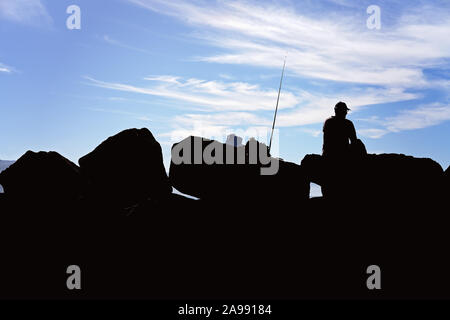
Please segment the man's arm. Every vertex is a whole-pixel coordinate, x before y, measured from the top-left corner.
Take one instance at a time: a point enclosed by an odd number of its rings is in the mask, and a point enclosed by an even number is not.
[[[329,140],[328,136],[329,134],[328,125],[328,119],[327,119],[324,124],[323,127],[323,142],[322,153],[324,156],[327,152],[328,140]]]
[[[351,142],[351,144],[355,144],[357,141],[356,131],[354,126],[352,122],[349,119],[349,138]]]

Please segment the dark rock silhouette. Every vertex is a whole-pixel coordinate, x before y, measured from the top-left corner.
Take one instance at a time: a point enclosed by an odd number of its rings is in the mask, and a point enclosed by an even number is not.
[[[418,159],[399,154],[366,155],[362,144],[354,157],[340,164],[328,166],[321,155],[307,155],[300,165],[280,160],[278,174],[262,176],[261,169],[268,167],[259,159],[251,165],[253,142],[258,150],[266,151],[268,147],[253,140],[238,149],[212,140],[190,137],[173,146],[172,150],[196,140],[203,152],[209,146],[224,151],[224,157],[233,153],[234,164],[201,164],[177,163],[177,156],[173,156],[168,180],[163,166],[160,146],[147,129],[130,129],[110,138],[80,161],[82,174],[76,165],[53,153],[27,153],[0,176],[7,192],[0,195],[0,241],[3,245],[0,273],[4,275],[0,287],[0,298],[40,298],[98,299],[111,298],[168,299],[218,299],[385,298],[450,298],[450,263],[446,254],[449,241],[448,229],[447,198],[437,191],[448,190],[449,169],[444,173],[438,164],[429,159]],[[77,292],[65,289],[66,267],[74,263],[82,268],[82,290]],[[382,292],[374,292],[366,289],[367,266],[378,264],[382,270]],[[320,184],[329,192],[323,197],[307,199],[310,180]],[[201,198],[194,200],[170,193],[172,183],[180,191]],[[184,156],[191,161],[195,153],[190,147]],[[245,164],[236,164],[238,157],[243,157]],[[91,179],[87,188],[84,179]],[[448,187],[442,187],[445,178]],[[30,194],[37,196],[30,201]]]
[[[446,170],[444,174],[445,180],[446,178],[447,183],[450,182],[450,165]]]
[[[98,146],[95,150],[79,159],[80,166],[82,174],[88,178],[90,183],[88,193],[89,197],[99,198],[125,206],[134,204],[147,198],[160,199],[166,198],[173,192],[164,167],[161,147],[147,128],[142,129],[131,129],[123,131],[109,138]]]
[[[444,173],[442,191],[442,198],[447,198],[449,195],[450,197],[450,165]]]
[[[342,161],[331,160],[319,155],[307,155],[302,161],[302,166],[308,174],[310,181],[319,184],[322,188],[325,197],[341,198],[346,199],[348,194],[357,199],[376,199],[380,202],[388,202],[394,199],[398,201],[404,200],[415,201],[430,199],[439,195],[443,171],[441,166],[433,160],[426,158],[416,158],[399,154],[370,154],[361,158],[347,158]]]
[[[176,189],[186,194],[194,196],[204,200],[220,199],[221,203],[228,200],[232,203],[241,203],[252,199],[251,204],[256,205],[258,201],[264,206],[270,201],[285,200],[306,201],[309,197],[309,182],[307,182],[300,166],[296,164],[268,157],[262,162],[258,156],[261,149],[268,147],[255,141],[253,154],[249,153],[250,143],[245,146],[235,147],[229,144],[224,144],[217,141],[191,136],[178,143],[174,144],[172,148],[172,160],[169,174],[171,182]],[[276,174],[262,175],[261,169],[270,167],[269,161],[277,161]],[[205,163],[203,155],[214,148],[213,156],[217,156],[216,163],[212,164]],[[183,163],[176,163],[175,158],[184,158]]]
[[[24,155],[0,174],[0,183],[8,197],[23,198],[39,198],[52,199],[52,201],[56,201],[72,199],[73,200],[80,196],[84,182],[76,165],[56,152],[37,152],[27,151]]]

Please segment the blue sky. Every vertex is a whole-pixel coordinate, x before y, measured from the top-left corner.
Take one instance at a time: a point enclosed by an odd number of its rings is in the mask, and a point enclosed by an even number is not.
[[[275,150],[284,159],[298,163],[307,153],[321,153],[323,121],[332,114],[334,104],[342,99],[352,110],[349,116],[370,153],[400,153],[436,159],[445,169],[450,163],[449,138],[450,132],[450,1],[358,1],[338,0],[316,1],[219,1],[99,0],[0,0],[0,159],[17,159],[27,150],[55,150],[75,162],[109,136],[129,127],[148,127],[162,145],[166,166],[170,160],[170,145],[191,134],[224,140],[227,133],[236,132],[247,138],[254,135],[264,139],[271,125],[283,59],[287,55],[286,75],[280,101]],[[70,30],[66,27],[67,7],[74,4],[81,8],[81,30]],[[366,11],[369,5],[380,6],[381,29],[368,29],[366,22],[370,15]]]

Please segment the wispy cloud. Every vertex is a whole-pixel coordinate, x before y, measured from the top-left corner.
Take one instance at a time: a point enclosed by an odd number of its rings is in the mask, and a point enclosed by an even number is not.
[[[0,72],[7,73],[12,73],[14,69],[11,67],[4,64],[0,63]]]
[[[364,137],[372,138],[373,139],[377,139],[382,137],[388,133],[389,133],[389,131],[384,129],[370,128],[366,128],[364,129],[360,129],[358,130],[358,134]]]
[[[109,113],[123,115],[128,116],[134,119],[144,121],[150,121],[155,122],[160,120],[152,118],[148,116],[137,113],[121,110],[114,109],[96,108],[86,108],[86,109],[91,111]]]
[[[236,79],[232,76],[228,74],[219,74],[219,77],[224,79],[227,80],[233,80]]]
[[[352,112],[356,112],[367,106],[378,104],[390,103],[415,99],[420,95],[406,92],[402,89],[395,89],[373,88],[369,90],[349,90],[348,92],[329,95],[318,93],[313,93],[301,90],[300,97],[304,103],[293,110],[280,113],[277,119],[277,125],[281,127],[298,126],[313,124],[322,122],[328,117],[332,115],[332,107],[336,104],[337,100],[345,101],[351,108]]]
[[[401,112],[396,116],[387,118],[385,125],[388,130],[392,132],[396,132],[400,131],[420,129],[428,127],[437,125],[445,121],[450,120],[450,105],[437,104],[433,104],[424,106],[409,110],[405,110]]]
[[[89,81],[88,84],[112,90],[161,97],[177,101],[188,110],[192,111],[174,117],[171,122],[176,126],[173,133],[177,137],[187,133],[202,133],[209,136],[237,127],[270,127],[272,122],[272,112],[268,113],[265,111],[273,111],[278,91],[271,89],[264,90],[258,85],[249,83],[237,82],[212,81],[192,78],[188,79],[172,75],[155,75],[144,78],[152,84],[148,86],[137,86],[128,84],[102,81],[89,77],[84,77]],[[336,102],[336,95],[326,95],[322,93],[312,93],[293,87],[282,92],[280,108],[277,120],[277,127],[288,127],[309,125],[321,123],[331,115],[332,107]],[[378,104],[415,99],[420,96],[407,92],[403,89],[372,88],[364,90],[351,90],[346,94],[341,93],[337,96],[348,103],[352,107],[352,112],[356,112],[373,104]],[[372,129],[365,132],[371,137],[381,137],[381,132]],[[311,129],[308,133],[317,136],[321,133]],[[121,99],[115,96],[114,100]],[[198,111],[194,114],[192,110]]]
[[[283,89],[277,123],[278,127],[306,126],[321,123],[332,114],[332,106],[339,100],[345,101],[355,113],[374,105],[416,100],[423,97],[425,89],[443,90],[448,87],[448,79],[436,73],[430,78],[428,70],[448,68],[450,53],[450,42],[447,37],[450,26],[450,10],[434,10],[433,5],[416,2],[410,6],[403,6],[397,17],[377,31],[367,29],[365,21],[366,14],[347,0],[329,0],[334,4],[347,8],[338,13],[331,11],[315,12],[284,2],[261,3],[254,1],[240,1],[126,0],[140,7],[172,17],[192,27],[191,36],[219,49],[193,58],[200,62],[224,64],[233,64],[262,67],[278,71],[283,57],[288,53],[287,65],[289,76],[298,77],[309,84],[308,91],[292,86]],[[235,81],[226,74],[220,74],[216,80],[187,79],[171,75],[146,77],[150,85],[132,85],[121,82],[108,82],[88,78],[92,85],[115,90],[157,96],[181,102],[190,112],[174,117],[175,133],[202,132],[217,133],[238,126],[270,126],[272,116],[267,111],[273,111],[277,90],[262,88],[256,84]],[[365,123],[359,133],[367,137],[379,138],[391,132],[418,129],[439,124],[448,120],[447,105],[428,105],[398,112],[393,116],[387,116]],[[317,129],[305,130],[316,136],[320,134]],[[328,86],[327,90],[321,90],[324,84]]]
[[[51,23],[52,19],[41,0],[0,0],[0,18],[6,19],[15,22],[23,24],[32,25],[47,25]]]
[[[128,45],[118,40],[114,39],[110,36],[108,35],[104,35],[103,38],[104,41],[109,44],[115,46],[131,50],[143,53],[150,53],[149,51],[136,47]]]
[[[361,121],[377,125],[379,128],[368,128],[360,129],[359,133],[364,136],[376,139],[380,138],[389,133],[410,130],[416,130],[438,125],[446,121],[450,120],[450,105],[448,105],[437,103],[425,105],[413,109],[403,110],[392,116],[381,119],[377,117],[373,118],[359,120]]]
[[[219,63],[242,64],[278,68],[280,59],[289,51],[288,63],[290,71],[300,76],[317,79],[397,87],[420,87],[428,84],[423,72],[424,68],[441,66],[450,55],[450,44],[448,40],[448,31],[450,27],[450,13],[439,12],[438,17],[422,14],[418,20],[419,13],[411,12],[400,17],[398,25],[375,32],[367,29],[364,22],[354,18],[351,14],[340,15],[338,20],[332,13],[324,13],[319,17],[312,17],[291,7],[284,7],[273,4],[261,4],[254,2],[226,1],[200,2],[149,0],[127,0],[147,9],[172,16],[194,26],[201,26],[206,32],[196,34],[212,45],[226,49],[227,53],[199,58],[204,61]]]
[[[224,113],[202,114],[188,114],[177,116],[174,119],[176,123],[184,125],[193,125],[197,124],[199,126],[203,125],[210,126],[218,125],[230,127],[235,126],[269,126],[271,123],[270,119],[261,117],[253,113],[243,112],[226,112]]]
[[[93,85],[104,88],[120,91],[136,93],[161,97],[181,101],[191,107],[193,106],[197,108],[201,107],[206,111],[243,111],[272,110],[277,97],[277,91],[272,89],[261,89],[259,85],[251,84],[243,82],[233,82],[211,81],[192,78],[184,80],[179,77],[169,76],[149,76],[144,79],[155,84],[145,87],[126,84],[102,81],[89,77],[85,77]],[[283,93],[283,103],[281,109],[291,108],[295,106],[300,102],[300,98],[290,91]]]
[[[320,136],[322,132],[321,130],[308,128],[302,128],[302,131],[309,134],[314,137],[316,138]]]
[[[277,90],[271,89],[263,89],[258,85],[245,82],[230,82],[205,80],[193,78],[186,79],[176,76],[165,75],[161,76],[150,76],[143,79],[157,83],[146,87],[114,82],[106,82],[86,76],[85,79],[89,80],[89,84],[96,86],[113,90],[136,93],[167,98],[180,101],[191,107],[203,107],[203,111],[213,112],[218,111],[224,112],[231,111],[256,111],[273,110],[277,96]],[[336,95],[328,95],[291,88],[291,90],[284,90],[281,96],[279,122],[279,126],[296,126],[321,122],[325,117],[329,116],[330,109],[336,102]],[[373,88],[365,90],[354,90],[347,93],[339,93],[337,96],[351,105],[352,110],[356,111],[363,106],[416,99],[421,95],[406,92],[404,89],[396,88],[389,89],[379,88]]]

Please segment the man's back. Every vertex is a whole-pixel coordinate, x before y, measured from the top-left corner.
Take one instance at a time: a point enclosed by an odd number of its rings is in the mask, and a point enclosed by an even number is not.
[[[356,142],[356,132],[353,124],[350,120],[343,118],[332,116],[325,121],[323,129],[324,136],[323,151],[323,156],[344,156],[348,153],[349,149],[349,139],[352,143]]]

